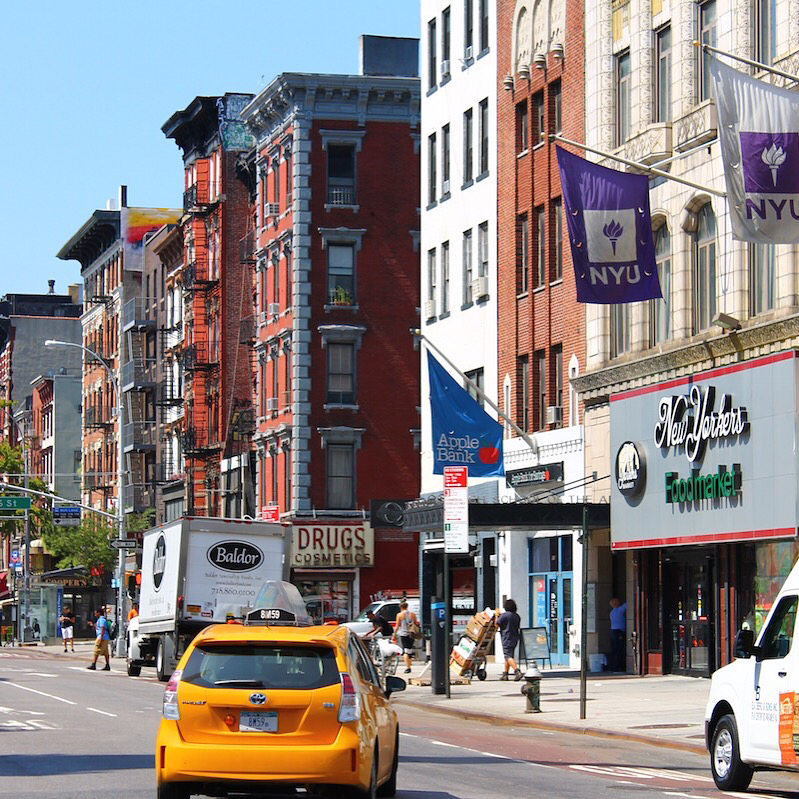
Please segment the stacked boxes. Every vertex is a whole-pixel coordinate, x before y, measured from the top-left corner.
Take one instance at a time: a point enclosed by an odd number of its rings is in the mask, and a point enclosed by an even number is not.
[[[456,676],[471,675],[484,666],[487,651],[491,646],[496,629],[496,616],[490,608],[473,615],[466,626],[466,635],[462,636],[452,651],[450,661],[450,671]]]

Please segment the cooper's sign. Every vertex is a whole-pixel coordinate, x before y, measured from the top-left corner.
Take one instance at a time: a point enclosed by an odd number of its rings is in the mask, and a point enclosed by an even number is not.
[[[374,565],[374,533],[369,523],[353,524],[318,524],[294,525],[292,531],[291,566],[295,568],[354,567],[370,567]]]

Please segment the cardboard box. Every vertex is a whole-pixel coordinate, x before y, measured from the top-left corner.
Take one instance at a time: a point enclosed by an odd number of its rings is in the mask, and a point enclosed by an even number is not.
[[[467,636],[474,641],[479,642],[486,632],[492,621],[493,617],[486,614],[482,611],[472,617],[467,624],[466,631]]]
[[[465,659],[469,659],[472,655],[477,646],[477,644],[471,639],[464,636],[459,641],[454,648],[453,652],[459,654]]]

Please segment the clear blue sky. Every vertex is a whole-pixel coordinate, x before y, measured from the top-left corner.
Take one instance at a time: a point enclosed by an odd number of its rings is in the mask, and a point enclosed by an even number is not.
[[[48,279],[54,277],[58,294],[81,279],[78,263],[57,260],[56,253],[90,216],[110,198],[116,201],[119,184],[128,185],[128,203],[134,206],[181,207],[183,186],[181,150],[161,133],[161,125],[196,96],[258,91],[280,72],[358,73],[358,35],[367,34],[419,37],[419,0],[289,0],[241,0],[229,4],[199,0],[187,2],[145,0],[133,3],[46,0],[42,3],[4,3],[0,48],[4,123],[0,127],[3,168],[0,186],[1,295],[14,292],[46,293]]]

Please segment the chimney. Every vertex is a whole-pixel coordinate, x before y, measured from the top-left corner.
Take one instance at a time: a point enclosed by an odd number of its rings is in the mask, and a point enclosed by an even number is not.
[[[127,185],[120,185],[119,190],[119,209],[126,208],[127,206]]]
[[[48,279],[49,292],[47,292],[51,295],[55,294],[54,286],[56,281],[54,279],[50,279],[49,281]]]
[[[82,286],[79,284],[70,284],[67,289],[69,295],[73,304],[77,305],[81,304],[82,300]]]

